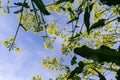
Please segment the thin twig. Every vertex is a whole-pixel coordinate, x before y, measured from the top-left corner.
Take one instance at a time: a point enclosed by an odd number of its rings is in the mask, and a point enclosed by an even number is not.
[[[9,49],[10,52],[12,48],[16,39],[17,35],[19,31],[20,25],[21,27],[22,15],[24,6],[22,6],[21,10],[20,21],[15,34],[13,41],[11,44],[10,48]],[[24,4],[26,1],[27,0],[24,0]]]

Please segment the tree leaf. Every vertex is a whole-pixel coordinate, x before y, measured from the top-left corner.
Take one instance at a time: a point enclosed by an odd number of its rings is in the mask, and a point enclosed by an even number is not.
[[[89,22],[90,16],[90,12],[88,10],[88,5],[85,9],[84,18],[84,22],[88,33],[88,30],[89,32],[90,21]]]
[[[120,17],[117,18],[118,22],[120,22]]]
[[[89,7],[90,11],[92,11],[94,3],[92,3]]]
[[[85,45],[81,47],[77,47],[74,49],[74,53],[78,55],[87,59],[91,59],[95,61],[96,61],[101,64],[101,63],[106,62],[110,63],[111,62],[117,64],[119,67],[120,65],[120,60],[119,62],[120,57],[120,53],[118,52],[114,49],[112,49],[108,47],[103,45],[98,49],[92,49],[88,47]]]
[[[57,5],[60,4],[64,2],[68,2],[73,3],[75,1],[73,0],[60,0],[54,3]]]
[[[78,57],[74,56],[71,61],[71,65],[74,65],[76,63],[78,62],[76,62],[77,58]]]
[[[81,67],[84,67],[84,63],[81,61],[77,64]]]
[[[13,3],[18,6],[22,6],[26,8],[30,8],[29,7],[28,3],[23,3],[19,2],[17,3]]]
[[[99,28],[104,26],[105,24],[106,19],[101,19],[99,20],[90,27],[90,31],[93,29]]]
[[[74,21],[79,19],[80,18],[76,17],[67,22],[67,24],[68,24]]]
[[[120,68],[117,72],[117,74],[116,79],[119,80],[120,80]]]
[[[82,72],[85,65],[84,64],[81,60],[79,63],[79,67],[77,67],[72,71],[68,77],[68,79],[73,78],[75,74],[80,74]]]
[[[42,13],[46,15],[50,15],[50,14],[45,7],[44,2],[43,4],[42,0],[32,0],[41,12]]]
[[[92,68],[92,69],[98,73],[100,80],[106,80],[105,76],[102,74],[97,70]]]
[[[79,15],[83,12],[82,5],[83,4],[79,5],[79,6],[76,11],[77,14]]]
[[[113,6],[118,5],[120,4],[120,0],[99,0],[104,4],[105,4],[109,6]]]
[[[118,52],[120,53],[120,46],[119,44]]]
[[[14,11],[14,14],[18,14],[18,13],[22,12],[21,8],[20,10]]]
[[[18,6],[22,6],[24,4],[20,2],[16,3],[13,3]]]
[[[90,4],[92,5],[86,6],[84,16],[84,21],[87,31],[88,32],[89,32],[90,20],[90,13],[93,7],[93,4],[95,3]]]
[[[85,45],[81,46],[83,47],[77,47],[74,49],[74,53],[81,56],[86,58],[90,58],[91,55],[94,55],[92,54],[96,51],[90,48]]]

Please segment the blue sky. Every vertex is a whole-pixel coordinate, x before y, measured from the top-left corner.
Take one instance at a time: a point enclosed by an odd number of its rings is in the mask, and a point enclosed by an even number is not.
[[[0,80],[31,80],[32,75],[38,76],[37,75],[44,77],[43,78],[43,80],[48,80],[49,78],[53,78],[58,75],[53,71],[49,71],[45,69],[41,66],[41,61],[42,57],[45,58],[47,56],[51,56],[52,58],[55,54],[57,56],[59,53],[55,51],[51,51],[44,49],[43,44],[43,40],[40,35],[36,35],[31,32],[25,33],[21,28],[18,34],[17,38],[15,42],[19,48],[20,47],[22,50],[22,52],[20,53],[16,53],[13,51],[9,52],[7,48],[2,45],[2,41],[7,39],[12,36],[13,37],[15,33],[16,29],[18,25],[17,16],[13,14],[10,14],[6,15],[0,15],[0,43],[1,41],[0,48]],[[60,45],[59,40],[59,38],[57,43],[56,41],[56,49],[58,45]],[[51,18],[50,16],[49,18]]]
[[[22,30],[20,30],[17,38],[16,41],[17,46],[21,48],[22,50],[22,52],[20,53],[14,53],[14,51],[9,52],[7,48],[2,45],[2,41],[9,38],[9,37],[14,36],[18,23],[16,15],[12,15],[8,14],[10,15],[0,15],[0,40],[1,44],[0,45],[0,76],[0,80],[31,80],[31,76],[33,75],[37,76],[38,75],[43,76],[43,80],[48,80],[48,78],[54,78],[56,75],[57,74],[53,71],[49,71],[45,69],[41,66],[41,58],[46,56],[49,55],[52,57],[58,54],[58,52],[54,51],[45,50],[43,46],[43,39],[41,39],[40,35],[35,35],[31,32],[27,33]]]
[[[13,37],[15,34],[18,24],[17,15],[15,15],[11,13],[11,14],[4,15],[0,15],[0,43],[1,41],[0,48],[0,67],[0,80],[31,80],[32,75],[37,76],[39,76],[38,75],[43,77],[43,80],[48,80],[50,78],[55,78],[57,75],[57,73],[53,71],[49,71],[41,66],[41,59],[47,57],[47,56],[51,56],[52,57],[57,56],[62,57],[59,54],[58,50],[61,40],[59,39],[58,38],[56,44],[55,42],[56,51],[53,51],[44,49],[43,42],[43,40],[41,36],[37,34],[33,34],[33,32],[29,32],[27,33],[20,28],[17,38],[15,42],[19,48],[20,47],[22,50],[22,52],[20,53],[16,53],[13,51],[8,52],[8,48],[7,48],[2,45],[2,41],[5,40],[9,39],[9,37]],[[49,20],[55,16],[50,16],[52,17],[47,17],[48,21]],[[49,3],[47,2],[51,0],[46,0],[45,3]]]

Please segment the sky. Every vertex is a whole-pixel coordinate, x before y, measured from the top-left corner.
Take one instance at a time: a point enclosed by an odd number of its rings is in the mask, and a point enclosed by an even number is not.
[[[53,71],[49,71],[43,67],[42,67],[41,63],[41,59],[44,58],[48,57],[46,56],[51,56],[53,58],[54,56],[58,56],[58,50],[54,51],[48,50],[45,49],[43,45],[43,40],[41,36],[37,34],[33,34],[33,32],[29,32],[27,33],[20,28],[20,29],[15,42],[17,45],[17,46],[21,48],[22,52],[18,53],[16,53],[13,51],[9,51],[7,50],[9,49],[2,45],[2,41],[5,40],[9,39],[9,37],[13,37],[15,34],[18,24],[17,16],[11,13],[12,14],[2,15],[1,13],[0,18],[0,56],[0,80],[31,80],[32,75],[37,76],[39,76],[38,75],[43,77],[43,80],[48,80],[50,78],[55,78],[56,75],[57,77],[57,73]],[[56,49],[58,48],[58,44],[59,46],[61,41],[59,38],[55,44]],[[52,17],[46,17],[49,19]],[[49,1],[45,1],[46,3]],[[11,0],[13,1],[15,0]]]
[[[8,48],[7,48],[2,45],[2,41],[5,40],[9,39],[9,37],[14,36],[15,33],[17,28],[18,24],[17,16],[13,14],[9,14],[5,15],[0,15],[0,80],[31,80],[32,75],[36,76],[38,75],[43,77],[43,80],[48,80],[50,78],[55,78],[56,75],[57,77],[57,73],[54,71],[49,71],[43,67],[41,65],[41,59],[47,57],[47,56],[51,56],[51,57],[55,56],[62,57],[59,54],[58,50],[61,40],[62,39],[57,39],[57,43],[56,41],[55,46],[57,50],[53,51],[48,50],[44,49],[43,42],[43,40],[41,36],[37,34],[36,35],[31,32],[29,32],[27,33],[20,28],[20,30],[18,34],[17,38],[15,42],[19,48],[20,47],[22,50],[22,52],[18,53],[13,52],[15,51],[8,51]],[[108,80],[111,79],[115,80],[115,79],[112,74],[108,75],[107,76]],[[54,16],[50,16],[52,17],[47,17],[49,21],[52,18],[56,17]],[[49,0],[44,1],[47,3],[47,1],[51,1]],[[67,58],[66,61],[67,63]]]
[[[16,53],[13,51],[8,51],[8,48],[7,48],[2,45],[2,41],[5,40],[7,40],[9,37],[14,36],[16,29],[18,25],[17,16],[12,14],[7,14],[9,15],[0,15],[0,56],[0,80],[31,80],[32,75],[38,76],[37,75],[44,77],[43,78],[43,80],[48,80],[48,78],[54,78],[56,75],[57,74],[53,71],[49,71],[45,69],[41,66],[41,60],[43,56],[44,58],[49,55],[52,57],[55,55],[58,55],[58,52],[54,51],[55,52],[44,49],[43,44],[43,40],[40,35],[36,35],[31,32],[25,33],[21,28],[18,34],[17,38],[15,42],[19,48],[20,47],[22,50],[22,52],[20,53]],[[59,43],[55,44],[57,45],[58,44],[59,46]]]

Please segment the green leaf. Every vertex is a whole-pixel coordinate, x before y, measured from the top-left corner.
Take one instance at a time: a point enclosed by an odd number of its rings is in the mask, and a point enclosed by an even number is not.
[[[112,56],[113,56],[113,53],[117,53],[118,52],[114,49],[111,49],[110,47],[103,45],[101,45],[99,49],[95,49],[100,52],[104,51],[106,55],[106,53],[108,52],[110,54],[107,54],[107,55]]]
[[[14,14],[18,14],[18,13],[22,12],[21,8],[20,10],[14,11]]]
[[[90,11],[92,11],[94,3],[92,3],[89,7]]]
[[[120,4],[120,0],[99,0],[104,4],[105,4],[109,6],[115,6]]]
[[[94,52],[95,54],[95,50],[94,50],[90,48],[85,45],[81,46],[83,47],[77,47],[74,49],[74,53],[81,56],[85,58],[91,58],[89,57],[93,55]]]
[[[76,62],[77,58],[78,57],[74,56],[71,61],[71,65],[74,65],[76,63],[78,62]]]
[[[57,0],[59,1],[55,2],[56,5],[60,4],[64,2],[68,2],[73,3],[75,1],[73,0]]]
[[[50,14],[45,7],[44,2],[43,4],[42,0],[32,0],[38,8],[40,11],[42,13],[46,15],[50,15]]]
[[[106,19],[101,19],[99,20],[90,27],[90,31],[93,29],[99,28],[104,26],[105,24]]]
[[[118,52],[120,53],[120,46],[119,44]]]
[[[117,20],[118,20],[119,23],[120,21],[120,17],[119,16]]]
[[[83,11],[82,9],[79,9],[77,10],[76,11],[79,16]]]
[[[106,80],[105,76],[101,74],[98,70],[94,69],[92,69],[98,73],[100,80]]]
[[[13,3],[18,6],[22,6],[24,4],[20,2],[16,3]]]
[[[92,4],[88,6],[86,6],[84,16],[84,21],[87,31],[88,32],[89,32],[90,20],[90,13],[93,7],[93,4],[95,3]]]
[[[120,80],[120,68],[117,72],[117,74],[116,79],[119,80]]]
[[[77,74],[80,74],[82,72],[85,65],[84,64],[81,60],[79,63],[79,67],[77,67],[72,71],[68,77],[68,79],[70,79],[74,77],[76,73]]]
[[[92,60],[97,62],[101,64],[104,62],[110,63],[111,62],[116,64],[120,66],[120,60],[119,62],[120,56],[120,52],[116,52],[118,51],[114,49],[112,49],[107,46],[102,45],[99,49],[94,49],[90,48],[85,45],[81,47],[77,47],[74,49],[74,53],[78,55],[87,59],[92,59]]]
[[[30,8],[29,7],[28,3],[23,3],[19,2],[17,3],[13,3],[18,6],[22,6],[26,8]]]
[[[79,6],[76,11],[77,14],[79,15],[83,12],[82,5],[83,4],[79,5]]]
[[[69,79],[73,78],[76,73],[80,73],[81,70],[81,72],[83,71],[78,68],[80,67],[76,67],[75,70],[74,69],[68,77],[68,79]]]
[[[84,22],[88,33],[88,30],[89,32],[90,21],[89,22],[90,16],[90,12],[88,10],[88,5],[85,9],[84,18]]]
[[[60,6],[60,10],[61,9],[64,11],[67,9],[62,6]]]
[[[67,22],[67,24],[68,24],[79,19],[80,18],[76,17]]]
[[[80,80],[82,79],[78,76],[74,76],[76,77],[72,78],[72,80]]]
[[[81,67],[84,67],[85,66],[83,62],[81,61],[77,64]]]
[[[72,14],[75,15],[72,9],[71,8],[70,6],[69,8],[66,9]]]

